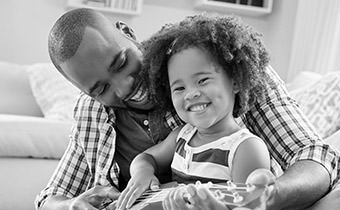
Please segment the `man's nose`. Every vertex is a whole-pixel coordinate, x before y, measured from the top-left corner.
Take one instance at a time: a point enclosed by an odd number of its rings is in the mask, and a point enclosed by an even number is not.
[[[133,91],[134,85],[134,78],[130,76],[124,79],[117,81],[116,94],[119,98],[123,98],[127,96]]]

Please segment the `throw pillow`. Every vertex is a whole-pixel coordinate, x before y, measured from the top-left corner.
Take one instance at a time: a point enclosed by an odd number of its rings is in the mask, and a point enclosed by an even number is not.
[[[73,120],[73,109],[76,102],[76,99],[79,93],[79,90],[63,77],[55,68],[52,63],[39,63],[30,66],[26,69],[29,77],[30,85],[34,96],[45,117],[50,119],[63,120]]]
[[[69,134],[71,133],[72,121],[63,122],[63,121],[47,119],[42,117],[23,116],[15,115],[0,115],[0,157],[23,157],[46,158],[59,159],[63,154],[69,141]]]
[[[322,77],[322,78],[311,86],[306,89],[302,89],[299,91],[292,91],[291,93],[292,97],[296,99],[302,110],[303,111],[319,133],[320,133],[323,138],[328,137],[340,128],[340,72],[331,72]]]

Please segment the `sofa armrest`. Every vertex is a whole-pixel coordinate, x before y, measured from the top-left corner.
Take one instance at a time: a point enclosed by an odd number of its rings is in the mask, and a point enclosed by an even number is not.
[[[4,62],[0,62],[0,96],[1,100],[0,105],[0,114],[10,114],[25,115],[43,117],[42,113],[35,99],[31,90],[28,78],[26,71],[27,66]]]

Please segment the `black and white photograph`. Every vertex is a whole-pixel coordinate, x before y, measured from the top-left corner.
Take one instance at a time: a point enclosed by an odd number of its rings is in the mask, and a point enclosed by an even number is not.
[[[82,0],[9,0],[0,3],[0,210],[281,210],[339,210],[340,198],[340,0]]]

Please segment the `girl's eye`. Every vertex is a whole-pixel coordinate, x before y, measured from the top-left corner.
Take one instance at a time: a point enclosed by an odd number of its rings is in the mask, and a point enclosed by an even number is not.
[[[177,88],[173,88],[173,92],[179,92],[184,90],[184,87],[175,87]]]

